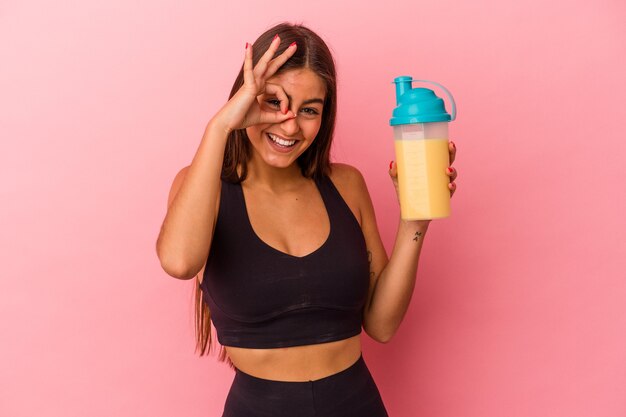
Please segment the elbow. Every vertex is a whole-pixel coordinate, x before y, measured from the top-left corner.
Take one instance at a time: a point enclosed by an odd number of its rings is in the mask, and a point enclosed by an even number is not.
[[[182,265],[168,262],[164,260],[161,260],[161,266],[164,271],[169,275],[177,279],[186,280],[191,278],[196,275],[190,275],[188,269]]]
[[[187,280],[193,278],[198,274],[193,274],[190,268],[178,259],[173,259],[163,256],[157,255],[160,262],[161,267],[166,273],[172,277],[183,280]]]
[[[156,249],[156,253],[160,263],[162,269],[169,275],[173,277],[178,279],[185,280],[190,279],[196,276],[197,274],[192,274],[191,268],[184,262],[178,257],[167,256],[160,248],[159,242],[157,241]]]
[[[394,335],[383,335],[385,336],[380,336],[376,339],[374,339],[380,343],[385,344],[389,343],[393,336]]]
[[[191,251],[177,248],[169,248],[165,246],[157,239],[156,249],[156,253],[162,268],[167,274],[175,278],[183,280],[188,280],[197,276],[205,266],[207,259],[206,255],[199,258],[185,256]]]
[[[378,333],[370,331],[364,327],[365,332],[374,340],[378,342],[383,344],[387,344],[391,339],[393,335],[394,334],[390,334]]]

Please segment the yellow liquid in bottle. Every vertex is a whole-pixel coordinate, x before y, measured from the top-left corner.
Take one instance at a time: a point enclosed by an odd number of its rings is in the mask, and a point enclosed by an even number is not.
[[[446,173],[446,169],[449,165],[448,139],[429,139],[405,140],[395,139],[395,150],[397,163],[401,218],[407,220],[421,220],[448,217],[450,213],[450,190],[448,186],[450,178]]]

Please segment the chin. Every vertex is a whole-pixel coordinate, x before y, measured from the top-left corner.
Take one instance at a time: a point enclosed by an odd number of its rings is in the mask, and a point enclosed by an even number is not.
[[[294,164],[297,164],[296,160],[294,160],[290,158],[275,158],[273,154],[268,158],[263,158],[264,162],[269,166],[276,168],[287,168]]]

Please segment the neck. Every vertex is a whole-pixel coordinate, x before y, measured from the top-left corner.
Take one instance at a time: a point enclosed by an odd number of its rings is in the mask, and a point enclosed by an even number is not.
[[[247,162],[248,171],[245,183],[252,184],[270,190],[279,192],[301,186],[303,178],[300,168],[296,162],[284,168],[279,168],[268,165],[262,161],[258,161],[254,156]]]

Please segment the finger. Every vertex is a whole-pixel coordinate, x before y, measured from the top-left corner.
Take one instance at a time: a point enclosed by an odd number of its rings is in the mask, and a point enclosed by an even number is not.
[[[280,110],[283,115],[288,111],[289,105],[289,101],[287,96],[283,88],[279,85],[270,83],[266,83],[265,87],[265,95],[275,95],[280,101]]]
[[[456,183],[452,182],[448,184],[448,188],[452,191],[456,191]]]
[[[244,84],[250,85],[254,83],[253,64],[252,59],[252,44],[246,43],[246,49],[244,63]]]
[[[296,117],[293,112],[289,111],[285,114],[275,111],[262,111],[259,117],[259,124],[270,123],[281,123],[289,119]]]
[[[266,70],[266,76],[269,77],[275,73],[295,52],[297,48],[296,42],[293,42],[289,47],[285,49],[285,51],[277,57],[271,60]]]
[[[277,34],[270,44],[267,50],[262,56],[257,63],[253,71],[255,76],[255,77],[259,77],[263,75],[266,71],[267,65],[270,60],[274,55],[280,43],[280,38]]]
[[[454,162],[456,154],[456,147],[454,143],[455,142],[450,141],[449,144],[450,163],[450,165]]]
[[[446,174],[451,177],[451,181],[454,181],[456,178],[458,174],[458,173],[456,169],[452,167],[448,167],[446,170]]]
[[[389,167],[389,173],[392,178],[395,177],[397,177],[397,164],[393,161],[391,161]]]

